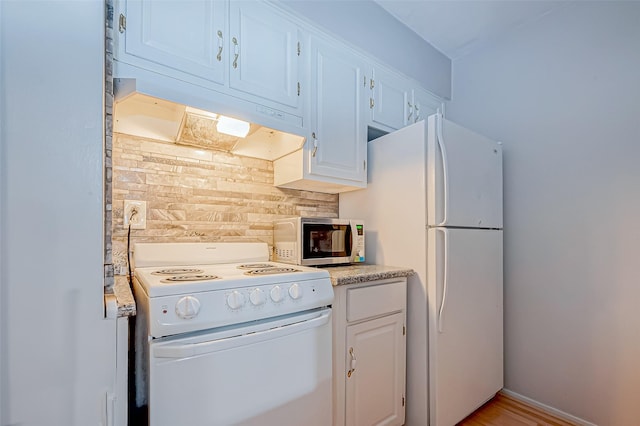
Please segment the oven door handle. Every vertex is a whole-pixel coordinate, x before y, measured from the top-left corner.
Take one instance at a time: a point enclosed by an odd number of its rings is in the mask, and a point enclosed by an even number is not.
[[[175,345],[171,344],[153,347],[152,349],[152,356],[156,358],[171,358],[176,359],[187,358],[232,348],[240,346],[247,345],[296,333],[313,328],[322,326],[328,323],[331,315],[331,309],[326,309],[319,313],[317,312],[311,314],[301,315],[293,324],[290,317],[283,325],[281,321],[266,325],[269,327],[258,331],[253,331],[254,327],[248,327],[239,331],[239,335],[196,343],[179,344]],[[265,327],[264,323],[261,327]]]

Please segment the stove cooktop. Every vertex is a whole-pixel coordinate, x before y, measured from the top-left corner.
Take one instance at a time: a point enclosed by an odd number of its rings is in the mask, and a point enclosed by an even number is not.
[[[156,338],[182,333],[197,331],[327,307],[333,300],[333,291],[328,271],[322,269],[274,262],[269,262],[269,251],[266,243],[136,243],[134,247],[134,291],[141,314],[140,318],[144,318],[149,335]]]
[[[187,267],[178,266],[174,267],[144,267],[135,269],[135,276],[150,297],[233,289],[238,288],[283,283],[301,282],[318,279],[326,279],[330,276],[327,271],[315,268],[284,264],[273,262],[247,263],[205,265],[195,265]]]

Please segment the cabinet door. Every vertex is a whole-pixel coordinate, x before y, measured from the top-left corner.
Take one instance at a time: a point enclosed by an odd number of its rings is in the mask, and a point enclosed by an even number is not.
[[[308,151],[310,174],[348,180],[366,184],[366,140],[365,125],[362,119],[363,90],[364,86],[363,67],[349,51],[343,48],[338,48],[318,39],[312,39],[311,44],[311,136],[306,145]]]
[[[409,83],[400,76],[395,75],[382,69],[374,69],[370,83],[371,93],[371,98],[369,102],[369,106],[371,110],[371,119],[375,126],[381,125],[388,130],[395,130],[404,127],[407,123],[407,118],[410,98]]]
[[[298,78],[299,60],[299,37],[297,25],[280,15],[267,5],[253,1],[231,1],[230,6],[230,77],[230,87],[237,90],[288,106],[297,108],[299,104]]]
[[[177,77],[186,74],[224,85],[226,61],[224,49],[226,2],[221,1],[199,0],[180,1],[176,0],[157,1],[153,0],[128,0],[126,4],[126,31],[123,27],[125,42],[124,53],[153,63],[153,70],[157,70],[159,66],[169,69],[169,73]],[[147,67],[145,63],[139,63],[134,59],[136,65]]]
[[[409,123],[413,123],[425,119],[430,115],[435,114],[440,109],[443,113],[443,104],[441,99],[423,89],[413,89],[413,100],[408,118]]]
[[[346,425],[402,425],[404,421],[405,357],[405,341],[403,333],[404,314],[402,312],[347,327],[346,366]]]

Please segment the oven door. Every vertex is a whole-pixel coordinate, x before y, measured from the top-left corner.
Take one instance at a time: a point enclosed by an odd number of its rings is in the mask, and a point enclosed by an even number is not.
[[[286,316],[245,325],[226,327],[187,337],[177,337],[150,342],[149,387],[149,424],[153,426],[270,425],[310,425],[325,426],[331,424],[331,308]]]

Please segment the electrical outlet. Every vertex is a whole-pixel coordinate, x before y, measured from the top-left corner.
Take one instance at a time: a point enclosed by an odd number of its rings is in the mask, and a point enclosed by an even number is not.
[[[131,229],[146,229],[146,201],[130,200],[124,200],[124,227],[128,228],[130,220],[131,222]]]

